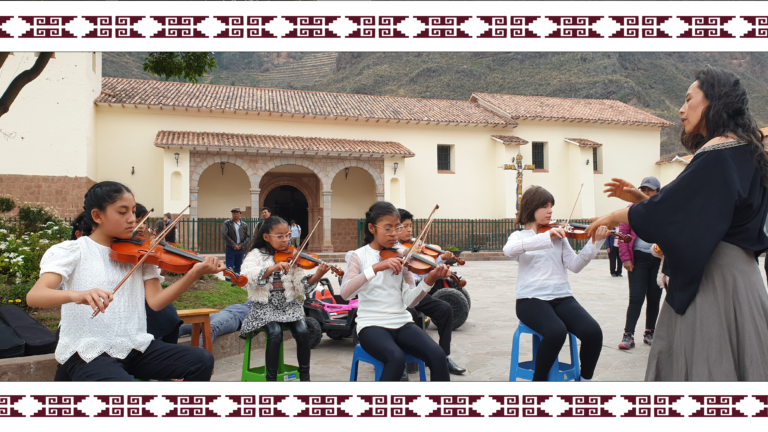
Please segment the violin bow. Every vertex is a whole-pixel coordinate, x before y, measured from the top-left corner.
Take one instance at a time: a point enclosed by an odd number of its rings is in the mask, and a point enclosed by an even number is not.
[[[565,225],[566,227],[569,226],[569,223],[573,214],[575,210],[576,205],[580,196],[580,194],[583,188],[584,183],[582,183],[578,194],[572,210],[571,214],[569,216],[568,220],[567,220]]]
[[[135,236],[137,234],[137,230],[139,226],[140,226],[149,218],[150,214],[154,212],[154,208],[153,208],[149,210],[149,211],[145,216],[136,226],[137,229],[134,230],[132,234],[132,236]]]
[[[113,296],[119,289],[128,279],[135,271],[150,255],[155,248],[170,230],[172,228],[177,224],[183,214],[190,206],[189,204],[187,207],[182,210],[174,221],[164,229],[156,239],[151,243],[151,247],[149,249],[139,261],[120,282],[114,289],[112,292]],[[91,319],[95,318],[99,314],[100,310],[98,309],[92,314]]]
[[[420,234],[414,242],[414,247],[428,231],[431,226],[436,210],[440,208],[437,204],[431,213],[425,226],[422,230]],[[413,248],[412,246],[403,258],[403,262],[406,263],[412,254]]]
[[[318,219],[313,229],[310,233],[305,239],[302,243],[300,247],[297,251],[289,266],[289,269],[283,274],[287,274],[290,271],[294,264],[298,259],[298,258],[307,244],[310,238],[313,234],[318,226],[321,219],[321,217],[318,217]]]

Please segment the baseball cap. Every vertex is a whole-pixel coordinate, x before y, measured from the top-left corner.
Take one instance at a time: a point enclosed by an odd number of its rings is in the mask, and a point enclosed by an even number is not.
[[[656,191],[660,190],[660,183],[658,179],[655,177],[651,176],[649,177],[645,177],[642,181],[640,187],[647,187]]]
[[[233,208],[231,211],[232,213],[236,212],[240,213],[241,212],[239,207],[235,207],[237,208]]]

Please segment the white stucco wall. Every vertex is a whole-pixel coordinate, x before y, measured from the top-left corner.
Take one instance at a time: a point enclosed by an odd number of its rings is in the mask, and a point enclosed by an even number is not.
[[[93,179],[97,174],[94,106],[93,101],[101,92],[101,53],[96,53],[94,62],[94,52],[57,52],[40,75],[24,87],[6,114],[0,117],[0,130],[9,135],[7,139],[0,137],[0,146],[4,154],[0,161],[0,174],[63,176],[87,176]],[[0,88],[3,92],[17,75],[33,66],[37,58],[33,52],[16,52],[8,57],[0,70]]]
[[[554,218],[567,219],[573,207],[580,184],[584,181],[584,189],[574,212],[573,218],[585,218],[602,215],[624,206],[623,202],[613,198],[609,199],[603,192],[605,183],[615,176],[638,184],[643,177],[657,174],[659,167],[655,163],[659,158],[660,129],[655,127],[606,125],[587,123],[521,120],[513,134],[530,142],[520,147],[524,164],[532,164],[532,142],[546,142],[547,172],[525,172],[523,186],[538,185],[543,186],[555,196]],[[599,174],[594,172],[592,166],[592,149],[579,147],[564,141],[564,138],[582,138],[601,143],[602,163]],[[513,177],[506,180],[507,185],[514,183]],[[513,210],[515,206],[513,201],[507,208]],[[591,164],[586,165],[587,158]]]

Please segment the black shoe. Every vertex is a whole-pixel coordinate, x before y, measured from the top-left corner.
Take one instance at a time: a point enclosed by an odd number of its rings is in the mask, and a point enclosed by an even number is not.
[[[409,381],[409,379],[408,374],[406,369],[405,368],[401,377],[400,381]]]
[[[611,277],[617,277],[617,275],[613,273],[612,272]]]
[[[654,333],[653,331],[646,331],[644,334],[643,340],[645,344],[652,345]]]
[[[466,370],[465,368],[462,368],[455,364],[452,359],[448,356],[447,361],[448,365],[449,373],[457,375],[460,375],[467,371]]]

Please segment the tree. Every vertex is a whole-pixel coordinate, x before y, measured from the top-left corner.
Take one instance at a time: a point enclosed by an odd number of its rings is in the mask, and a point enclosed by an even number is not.
[[[8,87],[0,98],[0,118],[9,111],[11,105],[24,87],[39,76],[48,64],[49,60],[53,57],[53,53],[45,52],[47,53],[40,52],[34,65],[31,68],[21,73],[12,80]],[[10,53],[3,51],[0,55],[0,66],[1,68]]]
[[[160,52],[156,53],[150,53],[143,63],[143,70],[167,80],[172,77],[197,84],[199,79],[216,67],[216,60],[211,53],[205,52],[190,52],[186,53],[168,52]]]
[[[150,53],[144,61],[143,70],[167,80],[173,77],[195,83],[208,72],[217,67],[213,53],[202,52],[188,53],[180,53],[171,52],[167,53]],[[53,53],[39,53],[35,64],[29,69],[22,72],[12,80],[8,87],[0,98],[0,118],[9,111],[11,106],[23,88],[39,76],[53,57]],[[0,69],[10,54],[9,52],[0,52]]]

